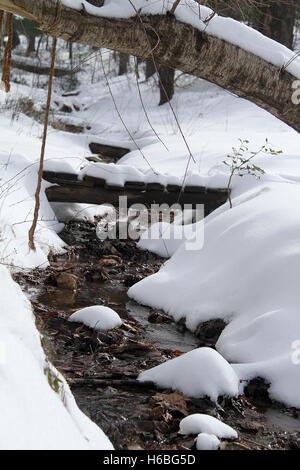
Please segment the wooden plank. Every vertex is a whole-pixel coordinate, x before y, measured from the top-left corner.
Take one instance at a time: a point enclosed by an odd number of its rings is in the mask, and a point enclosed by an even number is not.
[[[206,215],[227,201],[227,194],[217,189],[213,192],[197,193],[188,193],[182,192],[178,201],[179,194],[174,192],[151,191],[123,190],[117,190],[113,191],[104,187],[99,186],[95,187],[83,186],[79,186],[72,182],[66,183],[62,186],[53,186],[46,189],[46,193],[47,197],[50,202],[65,202],[76,203],[99,204],[111,204],[118,208],[120,196],[127,196],[129,205],[137,203],[141,203],[149,206],[152,204],[161,204],[165,203],[171,205],[178,203],[182,206],[189,204],[194,207],[198,204],[205,204],[204,210]]]
[[[146,186],[146,190],[149,191],[165,191],[166,187],[159,183],[147,183]]]
[[[164,186],[154,183],[146,185],[139,182],[127,182],[125,186],[113,185],[106,183],[104,179],[86,175],[83,180],[78,180],[78,174],[61,173],[48,171],[44,171],[43,178],[49,182],[57,184],[57,186],[49,187],[46,191],[49,202],[64,202],[77,203],[100,204],[108,203],[117,207],[119,204],[119,196],[127,196],[129,205],[137,203],[141,203],[149,206],[152,204],[161,204],[165,203],[171,206],[178,203],[182,206],[190,204],[194,207],[198,204],[204,204],[205,215],[211,212],[224,203],[228,199],[227,189],[223,188],[185,187],[183,192],[180,186],[170,185],[171,191],[167,191]]]
[[[88,145],[92,153],[106,157],[112,158],[116,161],[131,151],[127,148],[126,148],[115,146],[92,142]]]
[[[49,182],[60,183],[66,181],[79,181],[78,179],[78,175],[76,174],[60,172],[48,171],[43,171],[43,179]]]
[[[205,187],[197,186],[188,186],[188,185],[184,187],[184,191],[190,193],[204,193],[206,192],[206,188]]]
[[[98,178],[93,176],[88,175],[84,175],[84,181],[91,183],[95,186],[104,186],[106,182],[106,180],[102,178]]]

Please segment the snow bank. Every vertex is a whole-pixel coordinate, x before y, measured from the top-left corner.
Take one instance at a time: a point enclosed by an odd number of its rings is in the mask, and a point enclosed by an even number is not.
[[[241,380],[261,376],[271,383],[269,391],[272,398],[291,406],[300,407],[299,385],[300,381],[300,368],[292,359],[292,345],[299,339],[300,323],[299,309],[300,221],[300,186],[296,182],[280,180],[276,183],[258,183],[234,199],[233,210],[224,205],[206,218],[204,249],[197,251],[186,251],[184,245],[180,246],[171,259],[155,274],[130,287],[129,296],[142,303],[157,308],[162,308],[177,320],[185,317],[188,329],[194,330],[200,322],[220,318],[229,323],[223,331],[216,346],[218,351],[230,362]]]
[[[4,450],[59,449],[89,450],[112,449],[111,443],[101,430],[84,415],[78,408],[67,384],[61,375],[50,365],[46,361],[40,342],[40,338],[36,329],[30,305],[18,286],[13,282],[6,268],[0,265],[0,290],[1,304],[0,327],[0,413],[1,417],[0,434],[0,449]],[[59,379],[59,393],[55,392],[48,384],[45,368],[53,375]]]
[[[71,220],[88,222],[95,223],[98,219],[103,217],[112,212],[112,208],[104,205],[87,204],[79,203],[65,203],[53,202],[50,203],[51,207],[55,214],[58,220],[62,222],[67,222]]]
[[[115,311],[108,307],[95,305],[81,309],[77,311],[68,318],[68,321],[73,322],[79,322],[84,324],[98,331],[107,331],[114,328],[121,326],[122,322],[121,318],[119,316]]]
[[[180,2],[175,12],[176,18],[180,21],[190,24],[201,31],[205,31],[208,34],[217,37],[235,45],[260,57],[270,63],[278,67],[282,67],[296,56],[293,52],[281,44],[273,40],[266,37],[252,28],[231,18],[223,17],[216,14],[208,23],[204,23],[206,19],[210,18],[213,10],[201,4],[199,16],[199,5],[193,0],[185,0]],[[100,7],[93,6],[85,0],[63,0],[63,4],[77,10],[81,10],[83,5],[88,13],[95,16],[114,18],[128,18],[136,15],[136,10],[141,14],[165,14],[172,6],[175,0],[158,0],[154,2],[149,2],[146,0],[123,0],[121,4],[119,0],[106,0],[104,6]],[[296,77],[300,79],[300,57],[293,60],[286,70]]]
[[[30,251],[28,247],[28,232],[32,222],[34,206],[34,194],[37,181],[37,165],[33,163],[22,155],[15,153],[10,155],[5,152],[0,152],[1,177],[0,186],[0,217],[1,227],[0,250],[0,258],[3,263],[10,264],[20,267],[32,268],[38,266],[48,266],[48,261],[47,257],[51,249],[57,253],[63,253],[65,245],[56,233],[63,229],[63,225],[58,223],[57,219],[46,198],[44,190],[47,186],[45,182],[42,183],[42,188],[40,196],[40,209],[35,238],[36,244],[36,251]]]
[[[34,196],[37,182],[37,174],[41,143],[40,136],[42,126],[21,114],[13,120],[8,117],[8,113],[2,113],[0,123],[1,142],[0,159],[0,222],[1,226],[0,249],[0,259],[2,263],[9,264],[22,268],[44,267],[48,265],[48,255],[50,251],[63,254],[65,245],[57,234],[63,229],[63,224],[58,223],[57,219],[45,195],[45,189],[50,185],[43,180],[40,195],[40,208],[37,226],[35,234],[36,251],[30,251],[28,247],[28,231],[32,223],[35,200]],[[72,142],[70,146],[70,137],[66,134],[49,132],[46,150],[46,167],[52,171],[58,170],[77,173],[82,158],[74,157],[79,149],[78,136],[72,136]],[[44,95],[44,90],[36,90],[36,96],[32,96],[33,91],[24,86],[12,84],[12,92],[8,95],[0,93],[0,106],[9,106],[13,110],[19,106],[19,100],[32,98],[37,104],[40,93]],[[56,158],[52,159],[52,155],[60,155],[60,159]],[[83,147],[81,143],[81,152],[83,155]]]
[[[162,388],[170,388],[174,390],[178,390],[184,394],[191,397],[200,397],[207,396],[212,400],[216,402],[219,396],[236,396],[238,393],[238,378],[232,368],[222,356],[214,350],[209,348],[198,348],[141,373],[138,380],[142,382],[152,382]]]
[[[231,427],[227,425],[219,420],[209,415],[203,414],[193,414],[181,420],[180,425],[180,433],[186,435],[204,433],[211,434],[221,439],[236,439],[238,436],[237,432]]]
[[[215,435],[206,433],[200,433],[197,438],[196,445],[197,450],[216,450],[218,449],[220,445],[220,441],[219,440]]]
[[[194,240],[196,231],[198,235],[197,237],[199,242],[197,246],[200,247],[204,243],[203,232],[203,222],[199,222],[198,224],[192,224],[182,225],[172,224],[165,222],[159,222],[152,225],[144,232],[142,234],[137,244],[138,249],[148,250],[162,257],[168,258],[173,255],[182,243]]]

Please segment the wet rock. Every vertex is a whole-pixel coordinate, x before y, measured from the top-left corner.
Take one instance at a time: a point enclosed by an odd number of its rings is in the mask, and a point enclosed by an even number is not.
[[[163,323],[165,321],[163,316],[156,312],[152,312],[148,317],[148,320],[150,323],[157,324]]]
[[[64,289],[71,290],[73,291],[77,289],[78,283],[78,279],[76,275],[64,272],[59,274],[56,278],[57,286]]]
[[[200,341],[199,346],[212,346],[214,347],[218,339],[226,325],[226,323],[221,319],[217,319],[215,320],[211,320],[200,324],[197,328],[195,334]]]
[[[124,279],[124,283],[126,287],[130,287],[143,279],[143,276],[138,274],[125,274]]]
[[[119,257],[115,256],[110,256],[112,257],[107,256],[103,256],[99,261],[99,264],[106,267],[119,265],[122,264],[122,260]]]
[[[171,393],[157,393],[151,398],[151,402],[155,403],[157,405],[152,409],[157,411],[155,418],[164,414],[164,411],[168,411],[173,417],[178,416],[176,417],[188,416],[187,404],[191,400],[187,397],[186,397],[177,391]]]
[[[270,384],[266,383],[265,380],[259,377],[252,380],[246,385],[244,392],[246,397],[258,401],[265,403],[270,403],[271,401],[269,397],[268,389]]]
[[[154,431],[155,429],[155,425],[154,421],[150,420],[152,421],[140,420],[137,424],[137,426],[140,432],[145,433],[150,433]]]
[[[60,112],[67,113],[72,113],[73,111],[72,107],[66,104],[62,104],[64,105],[59,109]]]
[[[241,421],[240,424],[241,429],[247,432],[254,433],[256,433],[264,430],[264,426],[263,424],[256,421],[252,421],[244,420],[245,421]]]
[[[85,270],[84,275],[85,280],[89,282],[103,281],[108,278],[105,276],[104,275],[102,269],[90,268]]]

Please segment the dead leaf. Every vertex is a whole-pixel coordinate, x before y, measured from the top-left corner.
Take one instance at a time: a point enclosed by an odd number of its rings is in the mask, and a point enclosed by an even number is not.
[[[173,350],[175,351],[171,351],[171,355],[177,357],[181,356],[181,355],[185,353],[179,350]]]
[[[153,396],[152,399],[154,401],[162,406],[172,412],[176,411],[180,413],[185,416],[189,415],[187,408],[187,401],[189,401],[189,398],[184,396],[180,393],[177,391],[174,392],[169,394],[163,393],[158,393]]]
[[[53,316],[57,315],[58,312],[56,311],[52,311],[48,312],[40,316],[40,318],[44,319],[53,317]]]

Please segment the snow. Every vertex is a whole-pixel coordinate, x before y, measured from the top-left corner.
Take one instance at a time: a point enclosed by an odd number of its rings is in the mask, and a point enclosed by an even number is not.
[[[266,37],[252,28],[231,18],[223,17],[216,14],[207,24],[205,20],[211,17],[212,10],[204,5],[200,5],[193,0],[182,0],[177,7],[175,11],[175,15],[178,20],[191,25],[200,30],[210,35],[226,41],[254,54],[272,64],[280,68],[288,63],[291,59],[295,59],[285,69],[297,78],[300,78],[300,57],[296,58],[294,53],[289,49],[273,40]],[[136,15],[137,11],[142,15],[166,14],[170,9],[175,1],[171,0],[158,0],[153,2],[146,0],[125,0],[120,4],[120,0],[106,0],[104,6],[100,7],[93,6],[87,0],[63,0],[62,4],[77,10],[82,10],[82,5],[88,13],[95,16],[114,18],[129,18]]]
[[[188,416],[180,421],[180,433],[185,435],[196,434],[204,433],[211,434],[221,439],[236,439],[238,436],[237,432],[231,427],[216,418],[209,415],[196,413]]]
[[[203,221],[196,225],[194,224],[190,224],[180,225],[175,223],[171,224],[167,222],[160,222],[152,224],[151,226],[142,233],[140,239],[137,244],[138,249],[148,250],[162,257],[168,258],[174,254],[182,243],[184,241],[192,244],[196,234],[198,242],[197,247],[198,249],[203,246],[204,240],[204,226]]]
[[[64,226],[58,223],[52,210],[46,198],[44,190],[47,186],[43,181],[41,196],[41,216],[39,217],[36,234],[36,242],[37,250],[29,252],[28,243],[28,231],[31,225],[34,203],[34,189],[36,185],[37,166],[21,154],[15,153],[9,155],[6,151],[0,150],[0,160],[2,164],[1,174],[0,203],[1,236],[0,243],[0,258],[3,263],[10,265],[10,264],[21,267],[32,268],[38,266],[46,266],[48,263],[47,256],[53,246],[58,254],[64,252],[64,244],[57,234]],[[3,149],[3,141],[7,134],[6,128],[3,134],[2,147]]]
[[[79,179],[83,179],[85,175],[91,176],[105,180],[107,184],[123,187],[126,182],[136,182],[155,183],[159,183],[165,186],[171,184],[182,185],[182,179],[171,174],[160,174],[156,172],[155,173],[150,169],[140,170],[133,166],[126,164],[120,166],[112,163],[110,164],[97,162],[95,163],[91,163],[85,166],[79,174]],[[202,182],[200,175],[194,175],[198,177],[197,182]],[[185,183],[191,184],[189,179]],[[191,178],[190,174],[189,178]]]
[[[130,166],[124,165],[120,167],[114,164],[96,163],[90,163],[83,169],[79,176],[80,179],[83,179],[84,175],[93,176],[98,178],[102,178],[106,180],[107,184],[111,184],[119,186],[124,186],[126,181],[134,181],[139,182],[143,181],[143,176],[142,172],[135,168]]]
[[[20,289],[12,280],[9,273],[5,267],[0,266],[0,288],[1,304],[0,327],[0,408],[1,419],[0,434],[0,450],[52,450],[56,449],[91,450],[112,449],[112,445],[104,433],[79,410],[65,380],[47,361],[41,346],[40,338],[35,326],[30,304]],[[58,394],[49,386],[45,371],[47,367],[60,381]]]
[[[238,378],[232,368],[218,352],[210,348],[203,347],[193,350],[159,365],[140,374],[138,380],[142,382],[152,382],[161,388],[169,388],[179,391],[188,396],[197,398],[207,396],[212,400],[216,402],[219,396],[236,396],[238,393]]]
[[[77,311],[71,315],[68,319],[68,321],[82,323],[98,331],[107,331],[114,328],[121,326],[122,322],[121,318],[119,316],[115,311],[108,307],[96,305],[92,306],[86,307]]]
[[[216,346],[217,350],[230,362],[241,380],[246,380],[259,376],[271,383],[269,392],[272,398],[292,406],[300,406],[299,390],[300,370],[291,360],[292,343],[297,340],[300,323],[298,312],[299,296],[299,283],[298,268],[300,260],[299,242],[300,224],[299,204],[300,192],[299,184],[294,182],[261,183],[235,198],[231,210],[225,205],[206,218],[204,248],[198,251],[186,251],[183,244],[159,272],[141,281],[129,290],[130,297],[156,308],[162,308],[177,320],[185,317],[188,329],[194,330],[200,322],[220,318],[229,323],[223,331]]]
[[[190,162],[186,181],[184,177],[188,159],[188,154],[167,104],[158,108],[158,94],[153,81],[140,84],[143,100],[152,124],[168,148],[163,147],[151,130],[141,109],[134,73],[125,78],[110,77],[110,84],[119,109],[133,135],[157,174],[153,173],[122,127],[103,81],[103,75],[96,56],[80,73],[80,96],[63,98],[60,83],[55,79],[52,108],[53,117],[64,101],[79,107],[78,118],[92,128],[79,136],[49,128],[46,152],[46,169],[50,171],[67,171],[76,174],[89,170],[94,175],[102,165],[90,166],[84,158],[91,154],[87,144],[97,141],[125,147],[133,150],[110,169],[112,181],[124,183],[125,177],[140,176],[143,181],[172,182],[203,185],[207,187],[227,187],[229,172],[222,162],[240,138],[248,138],[252,150],[258,149],[267,137],[274,148],[283,150],[283,155],[276,157],[259,156],[255,162],[267,172],[261,179],[234,176],[232,184],[233,210],[226,204],[205,219],[205,242],[202,250],[186,251],[183,242],[187,238],[168,240],[146,240],[146,234],[138,244],[170,258],[158,273],[133,286],[129,292],[131,297],[156,308],[163,308],[177,320],[185,318],[188,328],[194,330],[200,322],[221,317],[228,323],[217,344],[218,353],[197,350],[188,356],[189,365],[183,373],[180,365],[185,361],[184,356],[144,373],[162,382],[170,376],[167,387],[182,388],[182,393],[210,394],[216,400],[221,393],[237,394],[237,381],[261,376],[270,384],[270,396],[290,406],[300,407],[299,389],[300,369],[292,360],[293,346],[299,339],[299,229],[300,135],[258,107],[202,80],[181,77],[177,79],[173,105],[196,162]],[[63,398],[49,387],[44,371],[45,365],[58,375],[53,367],[46,362],[28,303],[4,268],[0,266],[2,308],[0,316],[0,407],[1,411],[0,448],[112,448],[100,429],[80,412],[63,377],[58,374],[64,388]],[[74,217],[93,221],[103,215],[104,206],[48,204],[44,191],[48,184],[43,182],[40,213],[36,236],[37,252],[29,251],[27,234],[32,218],[42,131],[42,126],[24,115],[18,106],[21,100],[32,100],[36,110],[42,110],[45,102],[45,79],[39,77],[41,88],[36,88],[34,78],[22,72],[15,72],[20,84],[12,83],[12,91],[7,97],[0,93],[0,132],[1,224],[0,253],[1,263],[21,268],[44,267],[48,265],[48,252],[61,253],[66,247],[57,234],[64,226],[56,221]],[[264,54],[281,65],[291,54],[286,49],[259,35],[246,46],[256,48],[259,40],[264,42]],[[182,235],[183,227],[177,222],[170,230]],[[126,3],[117,2],[120,14],[126,14]],[[230,22],[231,32],[243,27]],[[168,226],[158,226],[165,238]],[[96,70],[94,82],[89,75],[93,66]],[[290,72],[298,67],[298,58],[290,67]],[[208,379],[200,383],[196,381],[201,374]],[[235,37],[240,41],[243,34],[241,28]],[[185,230],[195,230],[194,226],[188,222]],[[192,387],[184,387],[185,376]],[[205,367],[207,356],[212,367]],[[86,9],[95,8],[85,2]],[[257,35],[247,28],[247,34]],[[224,34],[229,35],[228,28],[224,28]],[[179,363],[180,374],[175,374]]]
[[[219,440],[215,435],[206,433],[200,433],[197,438],[196,445],[197,450],[218,450],[219,446],[220,446],[220,442]]]
[[[79,203],[67,203],[52,202],[50,205],[57,218],[60,222],[67,222],[73,220],[80,221],[84,221],[92,223],[96,223],[99,219],[106,216],[112,212],[112,208],[108,206],[104,205],[85,204]]]

